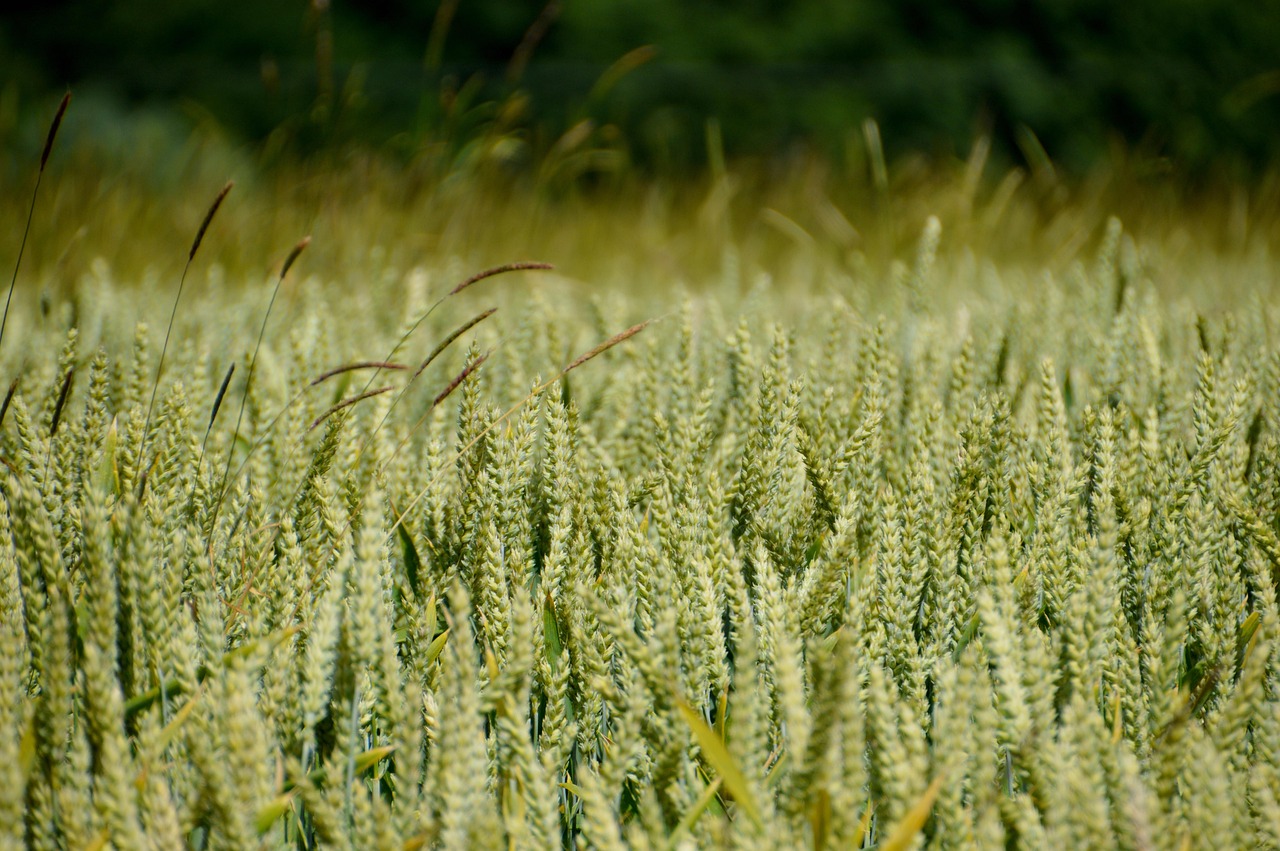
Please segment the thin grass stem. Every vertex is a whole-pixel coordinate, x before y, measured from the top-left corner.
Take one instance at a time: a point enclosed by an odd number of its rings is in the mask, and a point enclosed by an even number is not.
[[[50,127],[42,153],[37,177],[29,205],[29,209],[14,268],[2,318],[0,318],[0,346],[2,346],[12,299],[20,266],[28,239],[33,220],[36,203],[44,171],[50,156],[55,139],[70,102],[71,94],[69,90],[64,94]]]
[[[145,416],[138,456],[139,471],[149,468],[145,453],[149,428],[160,381],[162,377],[165,358],[177,312],[191,264],[215,215],[234,185],[233,181],[228,181],[218,194],[209,208],[196,234],[185,263],[171,312],[160,356],[155,380]],[[139,498],[145,477],[139,474]]]
[[[277,278],[266,310],[263,317],[250,361],[244,389],[231,442],[228,449],[221,481],[219,485],[219,495],[214,507],[213,521],[215,524],[225,495],[236,441],[241,427],[248,396],[251,391],[256,369],[256,362],[271,313],[284,280],[292,266],[311,241],[311,236],[306,236],[293,247],[286,259]]]

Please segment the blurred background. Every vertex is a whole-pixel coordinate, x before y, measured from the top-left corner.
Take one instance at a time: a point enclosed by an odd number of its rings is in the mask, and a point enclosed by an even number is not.
[[[1226,285],[1244,276],[1214,263],[1229,254],[1266,270],[1280,239],[1280,6],[1273,0],[788,0],[105,0],[17,0],[0,13],[0,234],[0,269],[10,266],[26,222],[35,169],[57,101],[69,86],[75,97],[57,141],[28,250],[28,272],[58,292],[93,280],[99,266],[167,281],[213,195],[230,177],[237,185],[214,239],[218,264],[232,276],[257,275],[303,234],[315,235],[307,261],[326,270],[358,269],[372,279],[424,263],[474,269],[523,257],[551,260],[577,281],[630,280],[636,268],[670,281],[754,286],[761,274],[794,286],[831,287],[831,279],[893,282],[933,216],[941,225],[939,256],[1066,272],[1095,253],[1113,215],[1140,244],[1157,245],[1172,278],[1200,263]]]
[[[449,167],[468,157],[496,158],[518,172],[572,146],[592,154],[567,167],[578,177],[624,168],[664,174],[703,169],[721,155],[774,162],[816,154],[837,162],[875,131],[889,159],[911,151],[938,161],[967,156],[976,138],[990,138],[992,162],[1005,167],[1049,163],[1068,174],[1081,174],[1121,157],[1153,172],[1173,170],[1189,179],[1245,180],[1272,167],[1280,132],[1280,6],[1235,0],[758,0],[391,0],[280,2],[253,0],[22,0],[8,4],[0,22],[0,141],[10,150],[39,150],[50,101],[68,85],[75,90],[81,133],[109,148],[128,126],[183,138],[192,126],[220,136],[265,162],[357,147]]]

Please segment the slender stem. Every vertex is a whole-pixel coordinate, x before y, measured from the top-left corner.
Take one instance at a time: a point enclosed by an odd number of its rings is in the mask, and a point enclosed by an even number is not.
[[[33,219],[36,201],[43,173],[43,168],[38,174],[29,207],[29,211],[25,226],[4,308],[3,317],[0,321],[0,346],[2,346],[5,329],[7,325],[7,320],[19,270]]]
[[[234,185],[229,180],[218,194],[208,210],[195,236],[184,267],[169,319],[157,369],[156,377],[144,421],[138,456],[137,469],[138,496],[141,497],[143,486],[146,480],[146,473],[150,466],[146,458],[146,447],[150,423],[171,335],[187,277],[195,256],[214,216]]]
[[[281,288],[286,277],[293,264],[301,253],[310,243],[311,237],[307,236],[296,244],[285,261],[277,278],[266,310],[263,317],[250,361],[231,444],[228,449],[210,527],[211,531],[216,522],[229,485],[228,477],[230,473],[232,458],[242,424],[245,409],[256,371],[256,362],[262,344],[269,319]]]
[[[69,90],[64,94],[50,126],[42,152],[37,177],[30,201],[28,214],[14,268],[2,318],[0,318],[0,347],[2,345],[11,303],[22,258],[24,253],[33,219],[36,202],[44,171],[50,156],[55,139],[70,102],[71,94]]]

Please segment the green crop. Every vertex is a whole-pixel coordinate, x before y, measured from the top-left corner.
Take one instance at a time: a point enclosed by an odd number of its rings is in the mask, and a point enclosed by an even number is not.
[[[319,268],[302,255],[267,324],[265,290],[213,280],[186,296],[161,371],[156,336],[128,306],[147,276],[101,264],[73,301],[16,298],[0,365],[16,378],[0,428],[0,848],[955,847],[1243,848],[1280,846],[1280,431],[1280,315],[1264,288],[1236,282],[1220,310],[1197,312],[1204,262],[1157,281],[1159,243],[1147,254],[1112,221],[1092,259],[1035,273],[940,249],[949,234],[936,218],[925,224],[914,260],[875,280],[810,258],[827,289],[752,278],[723,234],[721,280],[681,292],[652,267],[628,266],[598,295],[544,270],[503,288],[438,266],[385,268],[373,287],[353,264]]]

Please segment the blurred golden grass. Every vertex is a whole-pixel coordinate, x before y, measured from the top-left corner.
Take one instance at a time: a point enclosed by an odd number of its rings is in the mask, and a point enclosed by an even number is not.
[[[1005,268],[1059,272],[1092,255],[1109,216],[1119,217],[1138,244],[1156,246],[1160,263],[1180,271],[1196,265],[1212,279],[1238,277],[1239,270],[1270,268],[1280,231],[1280,178],[1266,175],[1251,186],[1198,186],[1118,155],[1083,181],[1062,177],[1049,168],[1000,170],[987,163],[987,146],[980,139],[967,161],[933,162],[919,156],[888,164],[881,180],[874,159],[857,154],[838,164],[805,153],[774,162],[742,161],[700,176],[653,178],[632,171],[548,187],[497,164],[447,175],[363,152],[259,170],[248,157],[224,158],[241,188],[226,210],[212,255],[230,280],[258,279],[271,271],[262,266],[301,233],[314,234],[313,267],[323,277],[358,270],[372,281],[382,272],[451,261],[461,270],[515,257],[536,256],[553,260],[566,277],[598,285],[624,282],[642,268],[649,278],[701,289],[725,277],[727,261],[750,283],[763,271],[794,289],[821,288],[833,276],[878,281],[889,275],[893,259],[909,255],[930,215],[941,222],[940,260],[978,258]],[[69,292],[98,258],[134,278],[148,271],[163,281],[177,276],[179,259],[168,247],[187,243],[206,209],[200,202],[215,185],[160,189],[142,173],[109,174],[72,150],[50,183],[23,275],[54,294]],[[0,230],[15,234],[26,211],[24,177],[0,193]],[[193,144],[192,159],[206,151]]]

